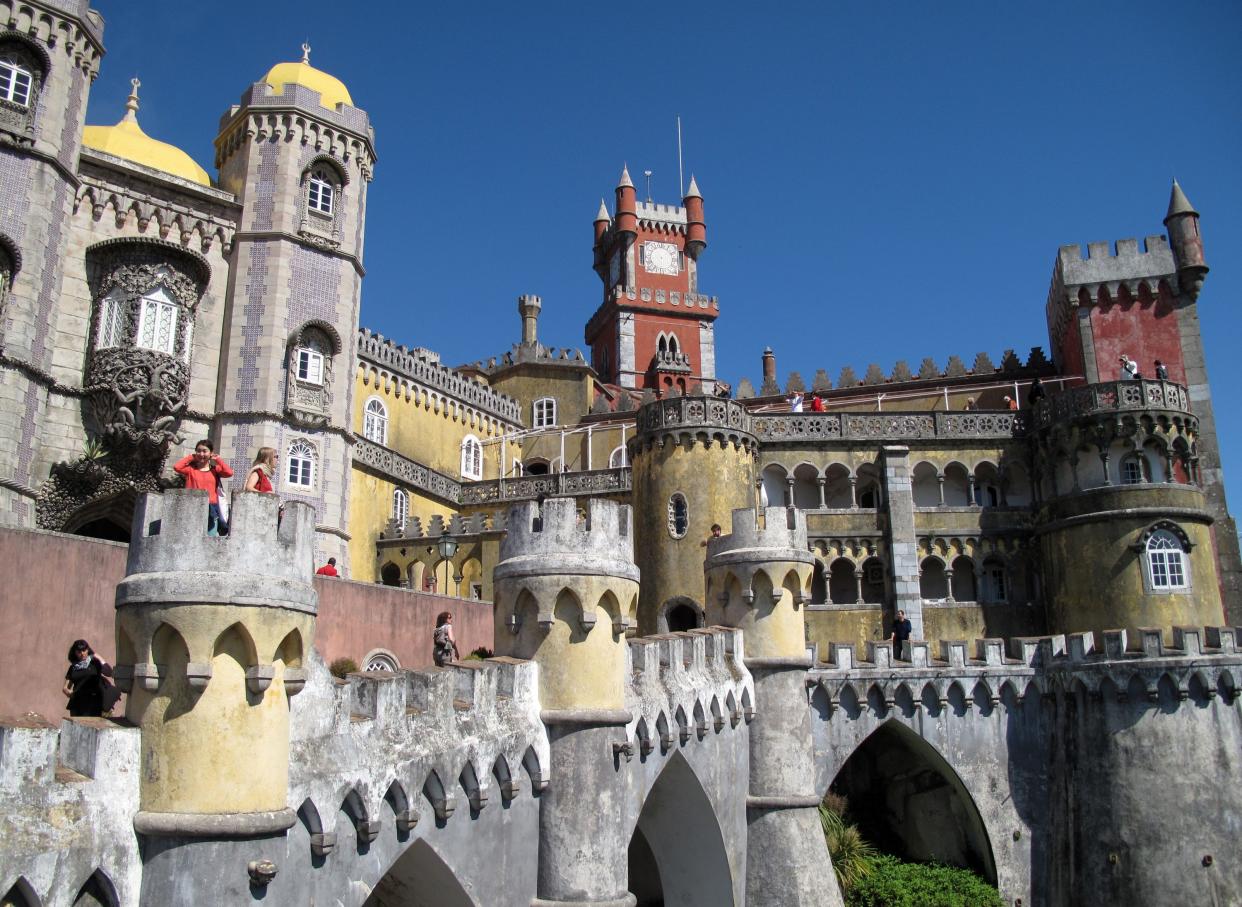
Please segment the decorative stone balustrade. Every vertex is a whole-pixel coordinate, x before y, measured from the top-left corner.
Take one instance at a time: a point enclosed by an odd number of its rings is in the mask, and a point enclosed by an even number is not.
[[[814,413],[756,414],[750,416],[751,430],[763,444],[818,441],[827,439],[864,440],[879,442],[925,439],[1004,439],[1025,437],[1027,430],[1027,413],[1015,411],[971,412]]]
[[[573,496],[615,493],[628,493],[631,489],[631,468],[618,468],[537,475],[462,484],[460,503],[466,505],[506,502],[534,499],[540,496]]]
[[[1033,411],[1033,425],[1040,430],[1056,423],[1086,417],[1148,411],[1190,415],[1191,411],[1189,396],[1184,386],[1167,381],[1137,379],[1099,383],[1074,388],[1050,395],[1036,404]]]

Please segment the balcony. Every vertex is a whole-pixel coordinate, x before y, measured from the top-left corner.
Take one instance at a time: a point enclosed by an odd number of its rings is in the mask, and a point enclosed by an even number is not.
[[[1158,413],[1162,412],[1177,416],[1191,416],[1190,397],[1185,387],[1168,381],[1136,379],[1106,382],[1077,387],[1049,396],[1037,402],[1033,410],[1033,423],[1036,429],[1043,429],[1057,423],[1072,421],[1083,417],[1116,416],[1146,412]]]

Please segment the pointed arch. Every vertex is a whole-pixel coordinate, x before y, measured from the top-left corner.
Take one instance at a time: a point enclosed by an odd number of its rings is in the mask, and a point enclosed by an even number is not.
[[[649,900],[658,897],[666,903],[694,907],[712,907],[735,903],[733,876],[721,828],[714,809],[697,774],[679,750],[671,756],[647,794],[630,837],[629,866],[630,890]]]
[[[253,638],[243,623],[239,621],[226,628],[216,639],[213,645],[213,661],[217,658],[226,655],[236,660],[243,670],[257,664],[258,660],[257,651]]]
[[[481,907],[472,898],[449,865],[425,838],[420,837],[396,859],[373,889],[365,905],[408,903],[440,907]]]
[[[0,901],[0,904],[9,905],[13,907],[42,907],[42,902],[32,886],[25,877],[20,876]]]
[[[79,890],[73,902],[73,907],[118,907],[119,902],[114,885],[106,873],[98,867],[83,884]]]
[[[995,886],[996,868],[989,832],[972,795],[951,765],[931,743],[900,722],[891,719],[880,724],[845,760],[829,788],[848,799],[850,814],[858,819],[861,833],[882,850],[910,860],[942,862],[970,868]]]

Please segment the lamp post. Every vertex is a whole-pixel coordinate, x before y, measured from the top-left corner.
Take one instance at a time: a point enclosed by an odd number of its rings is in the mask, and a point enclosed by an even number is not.
[[[438,540],[437,546],[439,554],[446,563],[445,595],[449,594],[448,593],[450,573],[449,561],[455,555],[458,545],[455,539],[445,531]]]

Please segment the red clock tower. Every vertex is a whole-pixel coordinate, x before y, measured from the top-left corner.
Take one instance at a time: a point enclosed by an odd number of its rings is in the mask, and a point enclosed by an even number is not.
[[[615,195],[615,216],[611,218],[603,201],[594,224],[594,267],[604,284],[604,301],[585,326],[585,339],[591,351],[592,365],[605,382],[629,388],[685,393],[701,383],[706,393],[715,391],[714,321],[719,313],[717,298],[699,294],[697,267],[699,255],[707,245],[703,201],[693,176],[681,207],[638,201],[628,170],[623,170]]]

